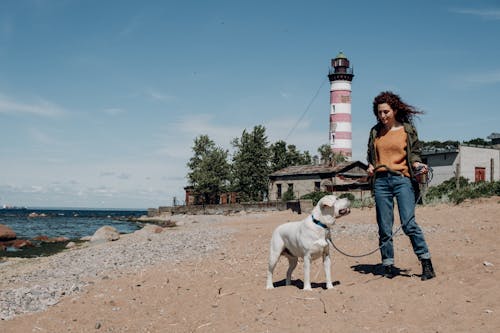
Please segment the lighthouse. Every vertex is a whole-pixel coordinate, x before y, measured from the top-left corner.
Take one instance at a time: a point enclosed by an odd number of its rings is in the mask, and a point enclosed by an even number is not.
[[[329,138],[330,146],[334,154],[343,154],[347,161],[351,161],[352,157],[352,128],[351,105],[351,83],[354,76],[353,71],[347,58],[341,51],[335,58],[331,60],[331,67],[328,75],[330,83],[330,119]]]

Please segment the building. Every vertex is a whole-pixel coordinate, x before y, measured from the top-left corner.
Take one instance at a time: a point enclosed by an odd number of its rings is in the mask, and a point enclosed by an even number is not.
[[[329,138],[330,146],[334,154],[340,154],[344,155],[347,161],[351,161],[352,155],[352,128],[351,105],[351,83],[354,76],[353,70],[350,66],[350,62],[344,54],[340,52],[337,57],[331,60],[331,68],[328,75],[330,82],[330,119]]]
[[[445,149],[432,149],[424,150],[422,154],[423,162],[429,165],[433,170],[433,177],[428,186],[438,185],[451,178],[458,176],[466,178],[471,182],[486,181],[496,181],[500,180],[500,149],[492,147],[478,146],[474,146],[462,144],[457,147],[449,147]]]
[[[356,196],[360,198],[364,198],[364,192],[370,192],[369,185],[367,181],[367,165],[359,161],[340,163],[336,166],[326,165],[308,165],[292,166],[276,171],[269,176],[269,198],[271,201],[276,200],[281,200],[285,192],[292,191],[295,199],[297,199],[306,194],[318,191],[337,193],[351,192]]]

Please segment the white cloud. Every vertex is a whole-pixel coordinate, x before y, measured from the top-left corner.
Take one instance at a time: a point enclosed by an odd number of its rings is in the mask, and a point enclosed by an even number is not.
[[[114,116],[125,113],[126,111],[120,108],[107,108],[109,109],[104,109],[103,112],[111,116]]]
[[[490,20],[500,20],[500,9],[452,9],[451,11],[456,13],[470,15],[477,16],[483,19]]]
[[[46,133],[36,128],[32,128],[28,130],[32,138],[38,143],[45,145],[52,145],[57,144],[57,141],[55,140]]]
[[[497,71],[492,71],[484,73],[474,74],[465,77],[464,80],[466,83],[482,85],[483,84],[493,84],[500,83],[500,70],[495,70]]]
[[[4,95],[0,95],[0,113],[9,114],[25,114],[38,116],[43,117],[56,117],[65,114],[65,112],[62,108],[55,104],[46,100],[40,99],[36,102],[31,104],[23,102],[16,101]]]
[[[146,91],[146,95],[151,99],[157,101],[169,101],[174,99],[174,96],[158,91],[154,89],[149,89]]]

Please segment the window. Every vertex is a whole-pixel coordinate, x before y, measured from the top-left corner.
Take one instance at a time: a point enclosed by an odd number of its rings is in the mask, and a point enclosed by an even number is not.
[[[319,192],[320,190],[320,182],[314,182],[314,191]]]
[[[281,184],[277,184],[277,199],[281,199],[282,197],[282,186]]]

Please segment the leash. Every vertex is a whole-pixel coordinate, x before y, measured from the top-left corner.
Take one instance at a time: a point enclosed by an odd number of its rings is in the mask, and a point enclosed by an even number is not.
[[[378,247],[370,252],[359,255],[355,255],[349,254],[343,251],[336,246],[333,241],[331,235],[331,231],[332,230],[328,229],[327,234],[327,239],[333,248],[343,255],[349,257],[354,258],[358,258],[368,256],[378,251],[386,244],[393,239],[402,228],[404,223],[400,223],[402,224],[394,231],[389,239],[384,242]],[[376,170],[384,167],[387,171],[396,175],[402,175],[402,173],[391,169],[385,165],[379,165],[374,169],[373,178],[374,183],[376,175]],[[423,182],[419,182],[419,184],[427,184],[431,181],[433,176],[433,172],[432,168],[428,166],[427,176]],[[423,167],[420,167],[415,170],[416,171],[414,175],[415,177],[421,175]],[[422,197],[422,193],[420,193],[415,202],[419,202]]]

